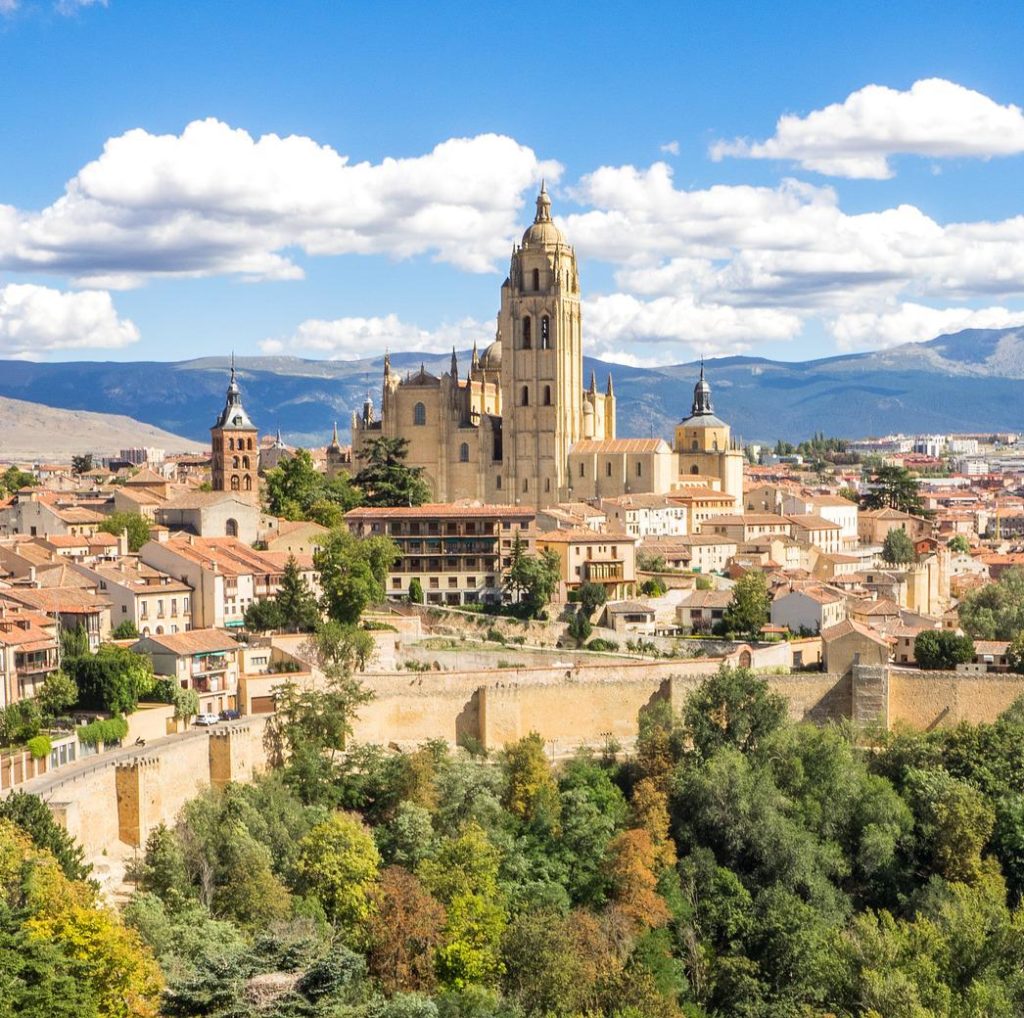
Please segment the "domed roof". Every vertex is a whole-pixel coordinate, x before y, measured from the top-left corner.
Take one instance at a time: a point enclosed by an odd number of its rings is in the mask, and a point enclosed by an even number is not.
[[[502,350],[500,340],[494,340],[485,350],[480,360],[481,367],[485,370],[500,370],[502,361]]]
[[[546,184],[542,182],[541,190],[536,200],[537,209],[534,222],[524,233],[522,240],[522,246],[551,246],[565,243],[564,235],[553,222],[551,218],[551,202],[546,190]]]
[[[703,358],[701,358],[700,377],[694,388],[694,395],[690,416],[684,419],[683,423],[690,428],[722,428],[729,426],[713,413],[711,401],[711,388],[704,376],[704,369]]]

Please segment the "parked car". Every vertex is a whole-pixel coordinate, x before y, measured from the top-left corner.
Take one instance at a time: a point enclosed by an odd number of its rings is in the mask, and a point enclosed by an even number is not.
[[[241,715],[237,709],[229,709],[220,710],[219,717],[221,721],[230,721],[239,719]]]
[[[194,724],[200,726],[210,726],[215,725],[220,721],[220,717],[216,714],[212,713],[203,713],[197,715],[194,720]]]

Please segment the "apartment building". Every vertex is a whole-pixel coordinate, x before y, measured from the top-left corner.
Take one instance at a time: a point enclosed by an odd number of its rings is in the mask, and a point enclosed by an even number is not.
[[[76,564],[73,568],[95,585],[98,591],[106,595],[111,601],[111,621],[114,628],[126,621],[131,621],[141,635],[176,633],[191,629],[191,609],[192,589],[188,584],[144,563],[136,556],[126,556],[113,563],[88,565]]]
[[[0,709],[20,700],[34,697],[49,674],[58,668],[58,622],[43,613],[34,611],[19,604],[0,600]]]
[[[151,635],[139,640],[132,649],[151,658],[155,674],[176,679],[182,689],[194,689],[199,696],[199,713],[218,713],[223,710],[237,708],[237,699],[240,645],[228,635],[216,629],[197,629],[173,634]]]
[[[636,554],[639,538],[624,534],[598,533],[585,529],[550,531],[536,534],[537,551],[552,550],[558,555],[560,566],[560,582],[556,600],[566,600],[569,593],[587,582],[605,586],[607,601],[618,600],[636,596]]]
[[[680,536],[688,533],[688,511],[686,505],[668,496],[655,494],[638,494],[601,499],[600,506],[606,515],[609,529],[642,538],[653,536]]]

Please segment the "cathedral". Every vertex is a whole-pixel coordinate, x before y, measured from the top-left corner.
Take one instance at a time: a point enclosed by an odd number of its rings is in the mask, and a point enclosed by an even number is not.
[[[641,493],[666,493],[676,488],[700,485],[727,491],[742,505],[742,453],[732,446],[728,426],[711,413],[710,390],[701,371],[691,415],[678,426],[673,447],[661,439],[617,439],[614,387],[610,374],[601,392],[594,375],[584,387],[579,276],[575,252],[551,218],[551,202],[543,184],[536,201],[536,216],[512,254],[509,274],[502,285],[495,340],[481,353],[475,347],[464,375],[453,350],[450,368],[439,377],[421,368],[402,378],[386,356],[379,418],[370,399],[352,418],[352,449],[355,456],[370,440],[381,436],[408,440],[408,465],[421,467],[436,502],[471,499],[544,508],[563,501]]]

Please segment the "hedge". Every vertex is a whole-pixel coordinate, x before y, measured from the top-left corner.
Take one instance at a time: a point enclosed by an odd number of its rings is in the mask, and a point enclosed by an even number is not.
[[[115,716],[106,720],[96,720],[78,728],[77,735],[79,742],[86,745],[110,744],[122,740],[128,734],[128,723],[122,716]]]
[[[32,756],[37,759],[48,757],[52,748],[51,738],[45,734],[40,734],[28,740],[27,747]]]

